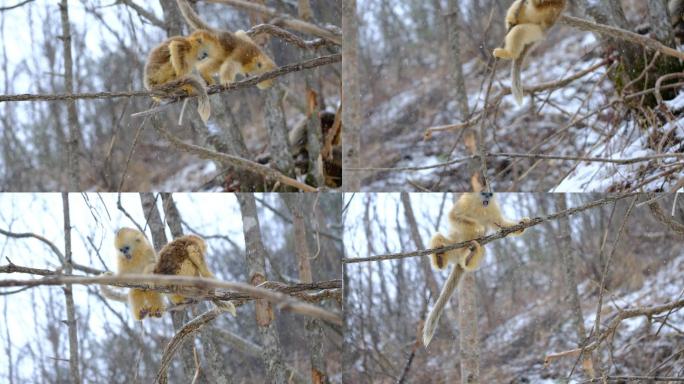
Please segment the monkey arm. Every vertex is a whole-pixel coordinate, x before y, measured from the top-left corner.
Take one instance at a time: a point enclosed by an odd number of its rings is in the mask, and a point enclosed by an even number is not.
[[[169,48],[171,63],[173,67],[177,77],[181,77],[191,72],[192,70],[192,64],[189,58],[190,56],[190,52],[192,49],[191,45],[185,40],[174,40],[169,43]]]

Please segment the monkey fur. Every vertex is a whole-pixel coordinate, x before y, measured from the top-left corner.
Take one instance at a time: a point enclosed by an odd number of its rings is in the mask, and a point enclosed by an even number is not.
[[[244,76],[263,74],[278,68],[271,58],[263,52],[255,42],[243,31],[239,30],[234,33],[227,31],[212,28],[201,19],[186,0],[176,0],[184,18],[191,27],[197,31],[203,31],[211,35],[215,42],[216,49],[211,49],[206,58],[199,62],[197,67],[204,80],[209,84],[214,84],[213,76],[218,73],[222,85],[227,85],[235,81],[236,75],[240,74]],[[270,88],[273,84],[273,79],[263,81],[257,84],[258,89]]]
[[[215,278],[206,265],[205,256],[207,247],[205,242],[201,237],[193,235],[186,235],[173,240],[162,248],[159,254],[159,259],[154,269],[154,273],[164,275],[193,276],[199,276],[209,278]],[[214,300],[214,304],[219,307],[228,311],[235,317],[237,311],[231,302],[223,302],[218,300]],[[189,299],[183,295],[175,294],[170,294],[169,298],[175,305],[187,303]]]
[[[523,98],[523,91],[520,73],[530,46],[544,39],[547,30],[554,25],[566,6],[567,0],[515,0],[508,10],[506,20],[507,33],[504,48],[497,48],[493,51],[493,55],[498,58],[512,60],[512,82],[511,91],[517,103],[521,106]]]
[[[438,298],[425,323],[423,331],[423,344],[427,347],[433,336],[440,317],[449,299],[457,287],[463,273],[477,270],[484,256],[484,248],[474,239],[484,236],[489,229],[496,230],[509,227],[526,222],[529,218],[524,218],[518,222],[510,221],[503,217],[502,213],[493,193],[486,192],[462,194],[450,210],[449,215],[450,232],[446,237],[440,233],[435,234],[430,243],[430,249],[437,248],[465,241],[472,240],[470,247],[455,249],[440,253],[430,254],[433,267],[440,270],[445,269],[449,263],[455,264]],[[523,234],[525,229],[511,233],[511,235],[518,236]]]
[[[122,228],[117,231],[115,239],[115,247],[117,251],[117,275],[136,274],[148,274],[152,272],[156,262],[156,257],[154,249],[147,240],[144,234],[135,229],[129,228]],[[127,295],[131,313],[136,320],[141,320],[148,316],[153,317],[161,317],[164,310],[164,305],[160,293],[153,291],[148,291],[140,289],[130,289]],[[106,285],[101,285],[101,291],[105,297],[119,301],[125,301],[124,296],[110,289]]]
[[[177,36],[169,38],[153,49],[148,56],[144,71],[144,86],[151,91],[158,90],[170,93],[178,89],[182,89],[188,93],[198,95],[198,112],[205,124],[210,116],[211,108],[204,81],[192,73],[199,60],[205,59],[208,55],[219,50],[217,41],[212,34],[206,31],[197,31],[187,37]]]

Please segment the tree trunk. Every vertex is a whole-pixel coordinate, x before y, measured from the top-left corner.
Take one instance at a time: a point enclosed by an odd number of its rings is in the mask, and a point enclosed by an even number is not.
[[[266,250],[263,244],[259,224],[254,196],[250,194],[236,194],[239,204],[242,217],[246,251],[246,258],[250,283],[256,286],[267,280],[265,269],[265,258]],[[255,300],[256,320],[261,338],[263,348],[262,359],[266,367],[268,382],[278,384],[288,382],[279,342],[272,306],[267,300]]]
[[[81,192],[80,183],[79,153],[82,140],[76,107],[76,101],[73,99],[66,101],[67,107],[67,115],[69,130],[69,134],[67,146],[68,191]],[[62,29],[63,33],[61,37],[63,41],[64,59],[64,67],[65,75],[64,86],[66,94],[73,94],[74,89],[73,72],[73,64],[71,46],[71,36],[68,9],[68,0],[61,0],[60,9]]]
[[[462,51],[461,38],[460,6],[458,0],[449,0],[447,21],[448,29],[448,37],[451,68],[453,96],[458,103],[461,120],[465,121],[469,114],[467,93],[463,71],[461,49]]]
[[[69,364],[71,376],[74,383],[81,383],[79,368],[78,334],[77,329],[77,322],[75,318],[75,308],[72,288],[72,284],[66,284],[63,289],[66,303],[67,320],[69,343]],[[68,275],[72,274],[72,258],[71,235],[71,229],[69,208],[68,193],[62,193],[64,226],[65,246],[65,250],[63,264],[64,273]]]
[[[358,171],[349,170],[353,168],[359,168],[360,164],[360,101],[358,55],[358,22],[356,10],[356,0],[342,0],[342,26],[344,33],[342,49],[343,53],[342,64],[342,104],[343,148],[343,191],[350,192],[360,191],[361,180]]]
[[[298,263],[299,279],[302,283],[309,283],[313,282],[313,278],[310,264],[311,254],[309,247],[310,241],[305,222],[304,213],[311,213],[314,208],[311,203],[313,200],[306,195],[290,193],[292,194],[281,194],[289,209],[293,219],[294,239]],[[323,354],[323,344],[324,336],[321,322],[319,320],[308,318],[305,325],[308,349],[310,354],[311,368],[311,382],[314,384],[322,384],[330,382],[326,373],[325,360]]]
[[[146,218],[149,227],[152,234],[152,241],[156,252],[160,251],[162,247],[168,243],[165,231],[165,228],[156,204],[157,199],[153,193],[140,193],[141,202]],[[194,339],[190,342],[184,343],[179,352],[181,359],[180,371],[182,379],[186,382],[190,382],[194,371],[194,356],[192,350],[194,346]],[[172,311],[171,317],[174,330],[179,330],[185,324],[188,319],[187,310]]]
[[[586,333],[577,284],[576,269],[577,261],[573,251],[572,243],[571,230],[568,217],[559,219],[560,232],[559,236],[560,250],[562,260],[566,291],[567,289],[565,300],[572,317],[576,334],[578,347],[582,346],[586,340]],[[587,374],[590,378],[594,378],[592,358],[592,354],[584,357],[583,366]],[[563,194],[556,194],[557,211],[562,211],[567,209],[566,196]]]
[[[479,384],[480,376],[479,362],[480,358],[480,351],[478,329],[478,308],[475,276],[471,273],[464,273],[458,288],[459,312],[460,345],[461,369],[461,383],[466,384]]]

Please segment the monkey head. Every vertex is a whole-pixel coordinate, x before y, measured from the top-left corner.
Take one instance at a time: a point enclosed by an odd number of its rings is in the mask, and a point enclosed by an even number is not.
[[[270,57],[264,53],[254,41],[243,31],[237,31],[235,34],[237,38],[241,39],[245,44],[241,47],[241,51],[239,55],[239,60],[242,66],[242,70],[245,76],[254,76],[275,70],[278,67]],[[265,89],[269,88],[273,85],[274,81],[272,78],[261,82],[256,85],[260,89]]]
[[[494,198],[494,193],[490,192],[480,192],[479,194],[483,207],[487,207],[489,204]]]
[[[132,260],[135,249],[141,245],[147,245],[149,248],[149,244],[143,233],[135,229],[123,227],[117,231],[115,239],[115,247],[120,256],[122,256],[128,260]]]

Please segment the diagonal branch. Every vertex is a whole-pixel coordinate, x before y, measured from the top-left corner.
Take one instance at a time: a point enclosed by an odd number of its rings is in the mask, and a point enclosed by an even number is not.
[[[231,155],[215,151],[193,144],[187,143],[175,136],[159,125],[153,125],[157,131],[177,148],[186,152],[195,154],[202,158],[217,161],[226,165],[231,165],[260,175],[268,179],[272,179],[286,185],[291,186],[305,192],[316,192],[317,189],[290,177],[286,176],[278,171],[262,164],[236,156]]]
[[[338,45],[342,45],[342,38],[341,33],[337,33],[330,30],[279,12],[275,9],[253,2],[249,2],[242,0],[205,0],[209,3],[218,3],[228,5],[245,10],[262,14],[275,19],[272,23],[281,25],[294,30],[323,38],[332,42]]]
[[[345,258],[341,261],[345,263],[354,263],[378,261],[401,259],[412,257],[420,257],[429,255],[433,253],[442,253],[450,250],[462,248],[469,246],[474,240],[483,245],[493,241],[501,239],[514,232],[518,232],[524,229],[538,225],[542,223],[573,215],[584,211],[602,206],[619,200],[638,195],[638,191],[607,197],[582,206],[564,210],[542,217],[537,217],[520,223],[514,226],[503,228],[495,234],[465,241],[438,248],[422,250],[412,252],[389,254],[359,258]]]
[[[669,47],[652,38],[613,26],[599,24],[592,21],[565,15],[563,15],[559,20],[566,25],[580,29],[610,36],[614,38],[630,42],[661,53],[666,55],[675,57],[684,60],[684,52],[679,51]]]

